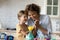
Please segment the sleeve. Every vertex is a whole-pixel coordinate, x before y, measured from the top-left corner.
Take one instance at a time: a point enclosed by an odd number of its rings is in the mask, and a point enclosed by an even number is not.
[[[16,27],[17,34],[18,33],[22,30],[20,26],[17,24]]]
[[[49,36],[52,31],[52,27],[51,20],[49,16],[46,16],[46,22],[48,33]]]
[[[21,32],[22,29],[17,23],[16,28],[16,33],[17,37],[22,37],[23,34]]]

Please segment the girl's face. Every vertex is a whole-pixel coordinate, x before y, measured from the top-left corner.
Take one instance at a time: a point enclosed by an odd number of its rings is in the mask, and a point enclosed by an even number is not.
[[[38,16],[37,12],[33,11],[29,11],[28,14],[28,16],[34,20],[36,20],[37,19],[39,15]]]
[[[25,23],[28,19],[28,16],[24,14],[24,16],[23,14],[20,18],[20,22],[21,22]]]

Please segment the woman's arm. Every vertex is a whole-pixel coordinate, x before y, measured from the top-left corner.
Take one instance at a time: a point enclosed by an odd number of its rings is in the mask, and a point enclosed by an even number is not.
[[[46,15],[47,16],[44,16],[43,22],[44,20],[43,24],[44,23],[43,25],[45,25],[45,27],[44,29],[41,25],[40,27],[41,31],[45,34],[46,34],[50,35],[48,34],[52,32],[52,27],[50,17]],[[46,28],[46,29],[45,30],[45,28]]]
[[[44,29],[39,23],[39,21],[35,21],[35,28],[36,30],[39,29],[45,34],[47,34],[48,30],[47,32],[47,29]]]
[[[39,29],[43,32],[41,33],[48,34],[48,30],[43,28],[40,24],[38,28]]]
[[[35,38],[37,34],[37,31],[35,27],[32,32],[34,36]]]

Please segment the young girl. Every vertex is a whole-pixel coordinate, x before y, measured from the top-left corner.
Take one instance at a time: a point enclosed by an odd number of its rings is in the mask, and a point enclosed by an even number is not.
[[[18,17],[19,22],[16,26],[16,27],[17,39],[19,40],[23,40],[23,38],[27,35],[28,31],[28,28],[26,24],[25,24],[28,18],[28,15],[23,11],[25,10],[21,10],[20,12],[19,10]]]

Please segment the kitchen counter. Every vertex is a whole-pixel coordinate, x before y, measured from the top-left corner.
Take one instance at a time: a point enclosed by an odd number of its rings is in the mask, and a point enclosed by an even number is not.
[[[16,30],[10,30],[0,29],[0,33],[5,33],[5,34],[14,36],[14,40],[17,40],[15,39],[16,35]],[[4,40],[5,39],[0,39],[0,40]]]
[[[0,29],[0,33],[4,33],[8,35],[13,35],[14,36],[14,40],[18,40],[16,38],[16,30],[10,30]],[[5,39],[0,39],[0,40],[4,40]],[[22,40],[24,38],[19,39]]]
[[[14,40],[18,40],[16,38],[16,30],[10,30],[0,29],[0,33],[6,33],[8,35],[13,35],[14,36]],[[56,37],[57,40],[60,40],[60,32],[58,33],[52,33],[52,37]],[[5,39],[0,39],[3,40]],[[59,36],[58,37],[58,35],[59,35]],[[20,38],[20,40],[21,40],[21,39]],[[38,38],[38,40],[39,40],[39,39]]]

